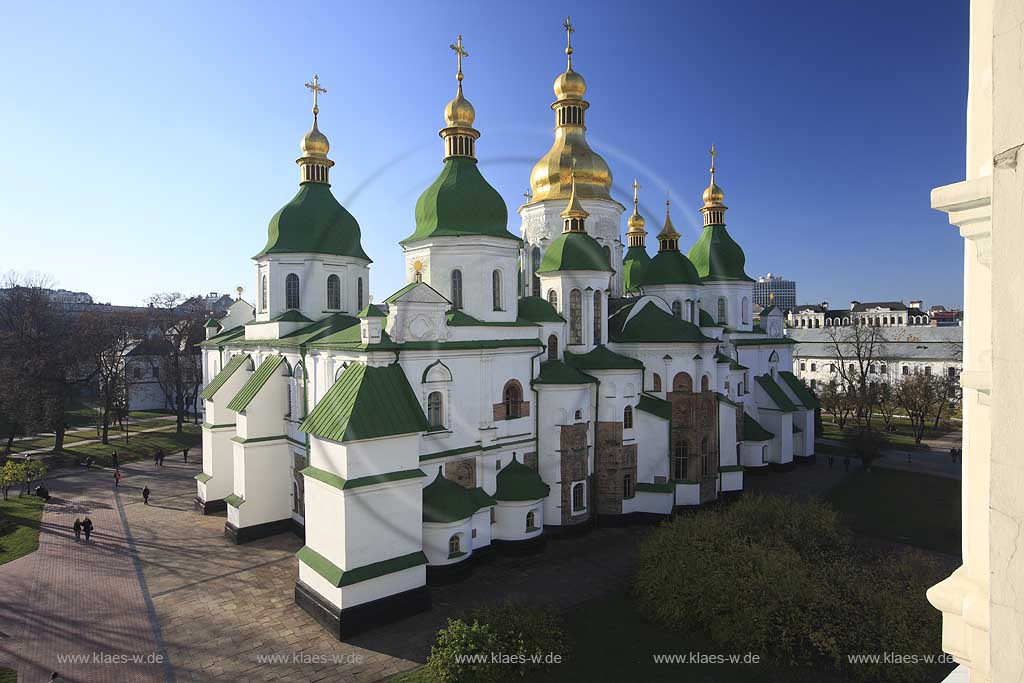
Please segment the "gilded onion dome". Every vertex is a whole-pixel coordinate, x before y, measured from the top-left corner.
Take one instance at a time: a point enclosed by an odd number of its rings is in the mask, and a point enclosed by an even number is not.
[[[603,158],[591,149],[585,137],[585,112],[590,104],[583,99],[586,89],[584,77],[573,70],[571,36],[575,30],[567,17],[564,26],[567,33],[567,69],[555,79],[554,88],[556,100],[551,106],[556,115],[555,139],[551,148],[534,166],[530,180],[533,196],[530,203],[553,199],[566,200],[570,194],[572,165],[575,161],[575,180],[578,196],[583,199],[611,199],[612,174],[608,165]]]
[[[644,229],[646,220],[639,214],[638,205],[638,191],[640,187],[639,183],[634,179],[634,211],[627,221],[628,228],[627,232],[628,248],[623,260],[623,282],[624,290],[628,293],[638,293],[642,279],[643,271],[645,267],[651,260],[645,248],[645,238],[647,233]]]
[[[670,214],[670,203],[666,199],[666,213],[665,224],[657,236],[659,241],[659,253],[644,266],[640,286],[669,285],[701,285],[700,277],[693,263],[679,251],[678,244],[680,235],[673,225]]]
[[[713,144],[710,153],[712,158],[710,183],[702,195],[704,204],[700,210],[703,215],[704,228],[700,237],[689,252],[689,257],[703,281],[753,281],[745,272],[745,255],[742,249],[732,238],[725,226],[724,215],[727,208],[723,203],[724,193],[715,182],[715,159],[717,152]]]

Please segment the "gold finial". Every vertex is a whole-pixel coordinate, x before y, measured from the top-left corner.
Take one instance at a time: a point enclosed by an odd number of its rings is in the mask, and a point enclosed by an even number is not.
[[[724,193],[715,181],[717,148],[713,143],[708,153],[711,157],[710,177],[710,181],[708,186],[703,193],[702,197],[704,204],[701,210],[705,216],[705,225],[720,223],[724,220],[723,215],[725,207],[723,203],[724,197]],[[710,224],[706,221],[712,221]]]
[[[567,207],[559,214],[565,219],[563,232],[578,231],[584,231],[584,220],[590,215],[579,202],[576,191],[576,161],[573,157],[571,175],[571,189],[569,201]]]
[[[570,18],[567,14],[564,24],[563,22],[563,27],[566,31],[567,37],[567,46],[565,50],[567,57],[567,71],[572,71],[572,59],[573,49],[571,45],[571,35],[576,31],[571,22]]]
[[[710,170],[712,182],[714,181],[715,167],[715,157],[717,156],[717,152],[715,144],[713,143],[709,151],[709,155],[711,156],[711,166]]]
[[[634,214],[637,210],[638,206],[638,191],[641,187],[636,177],[632,186],[634,191],[633,204],[634,202]]]
[[[634,193],[633,201],[634,209],[632,214],[627,221],[629,240],[629,246],[644,246],[642,237],[646,234],[643,230],[645,225],[645,221],[639,213],[638,206],[638,192],[641,187],[637,179],[634,179],[633,187]],[[635,239],[639,236],[639,240]]]
[[[666,216],[667,218],[670,214],[670,190],[666,190],[666,202],[665,200],[666,208]]]
[[[532,192],[530,188],[526,188],[528,189],[523,193],[524,198],[525,198],[527,203],[529,203],[533,196]]]
[[[241,299],[244,289],[241,285],[236,287],[237,299]]]
[[[770,292],[769,297],[770,302],[773,303],[774,301],[775,296],[775,292],[773,291],[774,292]]]
[[[318,94],[327,92],[326,88],[321,87],[318,80],[318,76],[316,73],[311,83],[304,84],[306,88],[311,90],[313,93],[313,109],[314,117],[318,116]]]
[[[456,43],[450,44],[449,48],[457,54],[457,80],[461,83],[463,79],[462,64],[462,59],[469,56],[469,54],[464,48],[461,34],[459,34]]]

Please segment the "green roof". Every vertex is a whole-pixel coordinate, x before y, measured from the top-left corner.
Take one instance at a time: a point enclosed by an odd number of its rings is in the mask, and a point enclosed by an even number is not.
[[[767,441],[773,438],[774,434],[768,431],[756,421],[753,417],[744,412],[742,430],[742,441]]]
[[[297,558],[319,574],[334,586],[346,586],[425,564],[429,561],[421,550],[405,555],[346,570],[339,567],[307,545],[302,547],[296,554]]]
[[[550,360],[541,363],[539,376],[533,380],[531,384],[552,385],[571,385],[597,383],[596,379],[558,360]]]
[[[339,490],[349,490],[362,487],[395,481],[400,481],[427,476],[419,469],[406,470],[366,476],[347,480],[335,473],[311,466],[308,466],[299,472],[305,476],[319,481]]]
[[[699,312],[699,323],[700,327],[723,327],[715,322],[714,318],[707,311],[700,307]]]
[[[263,321],[252,321],[244,324],[247,326],[252,326],[278,322],[299,322],[312,323],[313,321],[296,309],[289,309],[270,319]]]
[[[344,331],[348,330],[350,335],[359,339],[359,320],[347,314],[337,313],[289,333],[274,342],[297,346],[301,346],[330,337]]]
[[[500,470],[496,477],[496,490],[492,498],[498,501],[524,501],[541,499],[547,496],[550,490],[549,486],[543,482],[539,474],[528,466],[519,462],[514,455],[512,461]]]
[[[659,252],[643,269],[641,286],[677,284],[687,284],[698,285],[702,283],[694,266],[687,257],[677,250],[665,250]]]
[[[576,354],[566,350],[564,354],[566,364],[581,370],[643,369],[643,363],[639,360],[616,353],[604,345],[599,345],[589,352],[582,354]]]
[[[444,161],[442,170],[438,177],[420,196],[415,207],[416,229],[412,235],[402,240],[402,244],[438,236],[488,236],[521,241],[507,230],[508,212],[504,201],[499,193],[484,179],[479,170],[477,160],[469,157],[449,157]]]
[[[424,522],[445,523],[466,519],[472,516],[480,507],[476,502],[471,491],[455,482],[444,477],[439,466],[437,475],[433,482],[424,487],[422,510]]]
[[[755,377],[755,379],[776,406],[778,410],[785,412],[792,412],[796,410],[796,407],[790,400],[770,375],[766,374]]]
[[[754,281],[744,272],[745,256],[741,248],[730,236],[724,224],[706,226],[701,236],[689,251],[689,257],[701,278],[710,281]]]
[[[327,184],[315,182],[304,182],[295,197],[272,217],[268,229],[268,242],[256,258],[275,253],[312,253],[354,257],[371,262],[360,244],[361,234],[358,222],[335,198]]]
[[[250,360],[249,354],[241,353],[232,357],[227,364],[200,393],[199,397],[205,400],[211,400],[216,393],[227,381],[246,361]]]
[[[622,330],[615,336],[613,340],[620,343],[639,342],[713,342],[714,340],[705,336],[695,324],[679,319],[665,311],[652,301],[648,301],[641,310],[626,322]]]
[[[401,367],[396,364],[380,367],[371,367],[358,363],[354,363],[345,370],[326,394],[300,425],[299,429],[313,436],[339,442],[344,442],[415,433],[428,430],[429,425]]]
[[[646,394],[642,394],[637,405],[638,409],[666,420],[671,420],[671,403],[656,397]]]
[[[446,297],[429,285],[421,281],[415,281],[403,287],[387,298],[384,303],[391,304],[404,295],[414,289],[421,286],[426,287],[446,301],[449,301]]]
[[[283,356],[277,355],[271,355],[265,359],[242,387],[232,400],[228,403],[227,408],[237,412],[244,411],[260,390],[275,373],[285,360]]]
[[[764,308],[760,311],[759,316],[770,314],[773,310],[777,310],[777,308],[774,304],[770,304]]]
[[[496,501],[481,487],[477,487],[469,490],[469,491],[476,505],[478,510],[486,507],[490,507],[496,505]]]
[[[798,378],[790,371],[779,371],[778,374],[789,387],[797,397],[802,405],[807,408],[813,410],[819,407],[819,402],[810,390],[806,386],[802,380]]]
[[[357,317],[361,318],[380,317],[387,317],[383,310],[371,303],[366,306],[363,310],[357,313]]]
[[[623,259],[623,283],[625,292],[639,292],[645,267],[650,263],[651,259],[648,253],[644,247],[636,246],[628,249]]]
[[[595,239],[585,232],[562,232],[548,247],[544,254],[537,272],[541,274],[554,272],[574,270],[599,271],[612,271],[608,254]]]
[[[734,362],[733,359],[719,351],[714,354],[714,360],[718,363],[726,363],[726,364]]]
[[[245,335],[244,325],[237,326],[220,332],[216,335],[200,343],[200,346],[209,347],[222,345],[237,339]]]
[[[735,402],[730,399],[724,394],[720,392],[715,392],[717,398],[720,403],[724,403],[736,407],[741,407],[740,404]]]
[[[536,323],[550,322],[563,323],[567,321],[559,314],[552,304],[542,297],[536,296],[529,296],[518,299],[518,317]]]
[[[728,341],[735,346],[779,345],[792,345],[800,343],[788,337],[761,337],[759,338],[732,338]]]
[[[210,318],[205,322],[204,327],[209,328],[215,328],[219,329],[223,326],[214,318]]]

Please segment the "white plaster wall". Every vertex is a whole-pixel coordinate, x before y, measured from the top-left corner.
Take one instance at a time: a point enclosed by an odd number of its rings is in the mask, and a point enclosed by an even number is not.
[[[473,526],[472,517],[462,520],[445,524],[433,523],[424,523],[422,535],[423,539],[423,550],[427,557],[430,565],[442,565],[455,564],[469,559],[471,555],[473,546],[472,531]],[[461,534],[460,543],[460,548],[464,555],[449,560],[449,541],[455,534]]]
[[[344,443],[333,442],[313,436],[310,440],[310,464],[314,467],[334,473],[345,479],[354,479],[369,476],[413,469],[418,466],[418,458],[419,434],[414,434]]]
[[[357,567],[422,550],[422,479],[408,479],[375,486],[362,487],[343,492],[342,503],[345,510],[343,528],[335,528],[334,534],[341,533],[344,538],[346,567]]]
[[[532,538],[541,534],[545,522],[543,506],[540,499],[534,501],[516,502],[499,501],[495,509],[496,517],[495,529],[493,529],[495,540],[514,541]],[[537,530],[529,533],[526,532],[526,516],[531,511],[535,512]]]
[[[555,308],[566,321],[566,329],[563,347],[575,353],[583,353],[592,349],[595,345],[607,343],[608,333],[607,317],[608,313],[609,273],[601,271],[561,271],[554,274],[544,274],[540,275],[542,297],[550,302],[550,291],[557,293],[557,304]],[[582,343],[572,345],[569,327],[570,319],[570,295],[575,288],[581,292],[582,316]],[[594,299],[596,291],[600,291],[602,299],[601,314],[601,337],[596,339],[594,332]]]
[[[637,483],[655,483],[655,477],[669,477],[669,430],[668,421],[644,411],[634,410],[634,416],[637,426],[637,431],[643,436],[638,440],[637,471]]]
[[[202,430],[203,456],[203,472],[213,477],[205,484],[198,482],[198,495],[203,501],[219,500],[232,493],[234,489],[234,473],[233,452],[231,439],[235,436],[234,426],[214,429],[204,426]]]
[[[721,473],[721,490],[726,492],[733,491],[739,491],[743,490],[743,471],[731,471]]]
[[[737,409],[731,405],[719,402],[719,442],[720,466],[737,465],[737,448],[736,429]]]
[[[673,507],[673,497],[671,493],[637,492],[634,505],[635,510],[645,512],[660,514],[671,514]]]
[[[700,505],[700,484],[690,484],[676,483],[676,495],[675,504],[679,506]]]
[[[367,304],[370,287],[368,262],[356,258],[315,254],[272,254],[257,260],[256,267],[257,322],[269,320],[285,312],[285,282],[288,274],[295,273],[300,277],[300,313],[315,321],[337,312],[357,314],[357,279],[363,278],[363,305]],[[341,308],[333,311],[327,308],[327,278],[332,274],[338,275],[341,282]],[[260,281],[263,274],[268,274],[268,306],[266,310],[260,309],[259,300],[261,294]]]
[[[244,502],[238,509],[236,526],[240,528],[291,518],[291,458],[289,445],[283,440],[241,444],[234,441],[234,492],[243,498]]]
[[[493,506],[483,508],[475,513],[472,517],[472,529],[476,531],[476,538],[472,538],[472,549],[478,549],[490,545],[492,533],[491,532],[492,525],[491,520],[491,510]]]

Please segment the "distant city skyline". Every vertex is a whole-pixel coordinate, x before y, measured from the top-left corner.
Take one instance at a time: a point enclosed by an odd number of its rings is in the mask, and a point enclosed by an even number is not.
[[[370,292],[378,302],[405,284],[398,241],[413,232],[415,200],[440,169],[442,108],[455,91],[455,66],[448,45],[461,32],[467,48],[465,91],[476,107],[481,170],[506,200],[512,233],[532,166],[551,146],[551,82],[564,66],[562,20],[570,13],[576,26],[574,65],[588,82],[588,139],[612,166],[615,198],[628,205],[634,176],[642,184],[641,209],[654,235],[662,224],[667,190],[685,251],[698,237],[700,193],[707,183],[707,148],[715,142],[730,232],[745,251],[750,276],[779,271],[799,283],[799,303],[846,300],[849,291],[868,301],[906,294],[953,308],[962,304],[962,244],[956,229],[929,207],[929,188],[962,178],[964,132],[967,3],[950,1],[844,6],[813,3],[773,6],[753,2],[526,5],[467,12],[458,4],[325,7],[309,4],[239,8],[225,5],[16,6],[0,31],[0,55],[13,64],[31,53],[35,68],[12,73],[0,98],[11,134],[0,141],[0,178],[5,190],[0,271],[40,271],[58,287],[90,293],[97,301],[136,305],[157,291],[253,293],[255,274],[244,262],[264,245],[268,220],[296,192],[298,140],[310,125],[307,81],[317,72],[328,91],[321,100],[320,126],[331,142],[333,192],[360,221],[366,252],[374,259]]]

